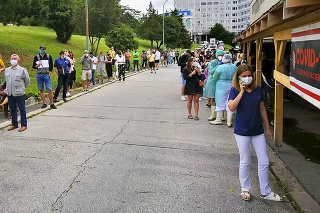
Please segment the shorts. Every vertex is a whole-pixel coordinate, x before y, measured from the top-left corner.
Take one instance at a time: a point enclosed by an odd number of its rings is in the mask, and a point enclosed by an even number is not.
[[[155,62],[149,62],[149,67],[151,68],[155,68]]]
[[[159,60],[155,60],[155,63],[159,63]]]
[[[36,77],[38,90],[42,91],[43,89],[44,91],[44,84],[46,88],[46,90],[51,91],[52,91],[52,85],[51,81],[50,76],[49,74],[37,74]]]
[[[182,79],[182,85],[185,86],[186,85],[186,81],[183,76],[182,72],[180,72],[180,75]]]
[[[97,75],[103,75],[104,74],[105,66],[104,65],[100,65],[98,66]]]
[[[82,80],[82,81],[89,80],[92,78],[92,71],[90,70],[82,70],[82,78],[81,76]]]

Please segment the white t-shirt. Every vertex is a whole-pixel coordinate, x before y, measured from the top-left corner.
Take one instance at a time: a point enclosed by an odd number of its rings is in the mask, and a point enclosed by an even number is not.
[[[117,54],[115,57],[116,61],[117,59],[118,64],[124,64],[125,62],[125,58],[122,54],[121,57]]]
[[[93,63],[92,65],[92,69],[96,69],[97,64],[98,60],[94,55],[91,59]]]
[[[160,60],[161,53],[157,50],[155,54],[155,60]]]

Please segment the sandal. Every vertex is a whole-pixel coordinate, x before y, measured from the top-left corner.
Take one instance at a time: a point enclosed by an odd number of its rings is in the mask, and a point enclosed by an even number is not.
[[[260,197],[265,200],[268,200],[280,202],[284,201],[283,198],[284,197],[282,197],[277,194],[273,192],[269,192],[271,193],[268,195],[261,195]]]
[[[188,116],[189,119],[193,119],[193,116],[192,115],[188,115]]]
[[[241,198],[246,201],[250,201],[251,199],[250,193],[248,191],[245,191],[241,192]]]
[[[195,115],[194,120],[198,121],[200,119],[198,118],[200,117],[196,116]]]

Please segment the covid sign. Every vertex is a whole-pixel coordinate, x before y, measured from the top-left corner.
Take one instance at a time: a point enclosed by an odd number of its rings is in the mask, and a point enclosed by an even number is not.
[[[291,64],[290,69],[291,73],[290,80],[291,89],[295,92],[314,105],[320,108],[320,23],[310,25],[306,26],[292,30],[292,37],[291,60]]]

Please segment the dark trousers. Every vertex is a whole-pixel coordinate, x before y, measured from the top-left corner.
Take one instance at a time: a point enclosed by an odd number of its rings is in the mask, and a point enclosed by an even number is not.
[[[72,87],[76,77],[76,72],[74,68],[73,73],[72,71],[69,76],[68,85],[70,86],[70,90]]]
[[[147,65],[147,59],[143,59],[142,62],[142,70],[143,68],[146,69]]]
[[[62,98],[66,98],[67,89],[70,75],[69,73],[65,74],[59,74],[58,77],[58,84],[55,90],[53,99],[57,99],[57,98],[59,95],[60,90],[63,85],[63,93]]]
[[[125,64],[118,64],[118,69],[119,75],[118,73],[119,77],[119,81],[121,81],[121,77],[122,75],[122,80],[125,81]]]
[[[106,63],[106,69],[108,77],[109,78],[113,77],[112,76],[112,64],[110,63]]]
[[[25,95],[19,96],[14,96],[10,95],[12,96],[8,96],[8,102],[11,114],[11,118],[12,124],[13,126],[18,127],[17,114],[17,104],[20,112],[21,122],[21,126],[27,126],[26,110],[25,103]]]
[[[125,62],[126,64],[126,70],[129,71],[130,67],[130,60],[127,60],[127,58]]]
[[[138,67],[139,63],[139,60],[134,60],[133,63],[134,63],[133,70],[134,72],[136,69],[136,67],[139,72],[139,65]]]

